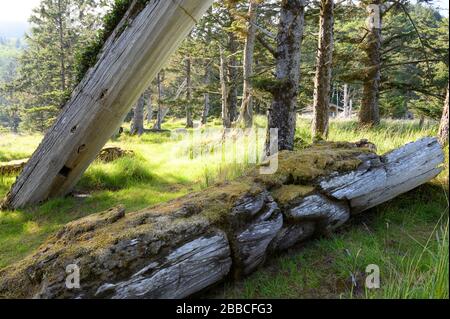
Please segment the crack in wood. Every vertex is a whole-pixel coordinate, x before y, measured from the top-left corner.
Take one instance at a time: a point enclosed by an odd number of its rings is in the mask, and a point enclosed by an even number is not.
[[[173,4],[174,2],[178,8],[179,8],[188,16],[196,23],[194,24],[198,24],[199,21],[183,7],[180,3],[175,0],[172,0]]]

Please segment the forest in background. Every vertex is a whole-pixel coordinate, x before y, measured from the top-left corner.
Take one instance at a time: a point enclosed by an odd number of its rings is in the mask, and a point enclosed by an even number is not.
[[[250,13],[247,1],[218,1],[192,32],[146,92],[141,103],[137,103],[138,117],[141,112],[153,128],[160,128],[165,116],[186,118],[186,127],[192,127],[195,120],[204,124],[207,118],[222,118],[225,126],[236,121],[246,98],[245,91],[251,88],[250,102],[255,114],[267,114],[274,86],[274,75],[276,63],[276,40],[279,6],[278,1],[256,1]],[[84,73],[103,31],[101,26],[116,23],[114,15],[126,6],[127,1],[48,0],[42,2],[40,7],[35,9],[30,20],[32,27],[24,39],[3,39],[1,44],[0,125],[4,130],[46,132]],[[413,4],[408,1],[398,1],[388,5],[382,19],[381,76],[379,88],[379,106],[382,117],[398,119],[426,118],[440,120],[448,77],[448,20],[429,4],[422,2]],[[364,77],[370,70],[366,22],[368,16],[363,2],[337,1],[334,11],[334,47],[329,101],[333,115],[350,116],[359,111],[364,95]],[[306,7],[301,53],[301,64],[297,113],[312,111],[319,27],[320,1],[310,1]],[[245,69],[245,55],[249,29],[254,35],[251,60],[252,70]],[[248,29],[248,15],[253,14],[254,27]],[[227,115],[225,120],[223,110],[224,94]],[[131,111],[127,119],[131,120],[135,112]],[[243,76],[250,71],[250,77]]]

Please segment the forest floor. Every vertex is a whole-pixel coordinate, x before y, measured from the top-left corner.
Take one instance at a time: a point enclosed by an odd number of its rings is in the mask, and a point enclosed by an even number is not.
[[[332,237],[316,239],[268,261],[264,267],[243,281],[220,285],[207,293],[204,297],[233,298],[449,298],[448,227],[448,148],[446,148],[446,170],[433,181],[357,217]],[[248,158],[242,163],[223,162],[223,156],[218,152],[204,152],[200,157],[196,152],[195,139],[182,140],[177,128],[183,127],[183,121],[171,120],[162,128],[172,130],[172,133],[146,133],[140,137],[132,137],[126,134],[112,141],[107,145],[135,151],[135,155],[122,158],[108,164],[96,162],[90,167],[76,187],[76,196],[51,200],[39,206],[16,211],[0,211],[0,269],[20,260],[41,244],[50,235],[72,220],[122,204],[129,211],[134,211],[205,188],[219,181],[238,178],[248,166]],[[437,130],[436,125],[428,124],[421,128],[415,121],[384,121],[380,127],[369,129],[358,128],[356,122],[335,120],[330,125],[330,139],[337,141],[354,141],[365,138],[376,144],[381,154],[424,136],[434,136]],[[0,162],[29,157],[42,139],[42,135],[16,135],[0,133]],[[376,264],[380,268],[381,289],[365,290],[366,266]],[[310,142],[309,121],[299,120],[297,133],[298,141]],[[4,196],[15,179],[15,176],[0,176],[0,198]],[[255,123],[262,130],[265,124],[261,116]],[[264,135],[260,133],[256,147],[262,147]],[[220,121],[216,120],[210,126],[219,128]]]

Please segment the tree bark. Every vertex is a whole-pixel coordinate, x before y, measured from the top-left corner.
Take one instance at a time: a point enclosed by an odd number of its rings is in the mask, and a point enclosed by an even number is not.
[[[252,87],[251,78],[253,74],[253,58],[255,45],[256,29],[258,3],[254,0],[250,0],[249,3],[247,33],[245,44],[243,64],[244,65],[243,74],[244,81],[243,82],[243,95],[239,118],[244,127],[251,128],[253,124],[253,110]]]
[[[141,136],[144,132],[144,114],[145,100],[145,96],[143,93],[139,99],[137,103],[134,108],[134,113],[130,130],[130,134],[132,135],[136,135]]]
[[[230,123],[235,121],[237,117],[238,90],[237,86],[238,70],[238,64],[236,54],[238,50],[238,43],[236,37],[234,33],[230,32],[228,36],[229,36],[228,49],[230,56],[226,59],[228,90],[228,96],[227,101],[228,105],[227,107],[229,114]]]
[[[140,10],[141,1],[133,1],[131,6],[113,33],[106,42],[95,66],[89,70],[84,78],[74,91],[71,98],[19,177],[5,200],[5,207],[16,208],[37,203],[48,198],[68,194],[107,141],[116,131],[133,105],[172,54],[213,2],[212,0],[180,0],[178,1],[150,1]]]
[[[366,62],[365,77],[363,83],[363,93],[359,115],[359,121],[361,125],[372,126],[380,124],[379,97],[379,89],[381,77],[381,58],[382,36],[381,38],[382,27],[381,10],[378,9],[380,14],[376,15],[378,21],[374,21],[372,25],[368,27],[368,33],[364,49],[366,56]],[[381,4],[381,0],[373,0],[371,4],[379,7]],[[373,16],[373,10],[368,13]]]
[[[190,56],[188,56],[185,61],[186,65],[186,86],[187,84],[186,91],[186,128],[192,128],[195,126],[194,125],[192,117],[192,86],[191,77],[192,61]]]
[[[162,100],[164,96],[164,86],[163,82],[164,78],[164,72],[162,71],[158,73],[157,78],[158,99],[158,108],[157,117],[155,123],[153,127],[154,130],[161,130],[161,127],[163,119],[163,112],[164,112]]]
[[[348,84],[344,84],[343,88],[344,94],[343,100],[344,106],[343,104],[344,112],[344,118],[348,118],[351,116],[350,103],[349,88]]]
[[[318,47],[316,62],[316,73],[314,83],[314,94],[313,109],[314,111],[312,129],[313,141],[327,140],[328,136],[330,91],[332,68],[332,63],[334,44],[334,12],[334,0],[321,0],[320,7],[320,25]]]
[[[148,88],[147,91],[146,95],[147,97],[147,117],[146,115],[147,124],[150,124],[153,118],[153,104],[152,106],[153,100],[153,96],[151,88]]]
[[[443,113],[440,124],[439,130],[438,137],[440,144],[444,146],[448,145],[449,139],[449,86],[447,86],[447,90],[446,97],[443,109]]]
[[[227,59],[224,54],[224,50],[220,47],[220,75],[221,91],[222,113],[222,117],[223,127],[226,128],[230,128],[231,126],[231,122],[230,115],[228,97],[229,99],[229,88],[228,88],[226,76],[227,72]]]
[[[280,16],[279,30],[277,37],[276,81],[276,88],[273,93],[273,99],[268,116],[268,131],[266,141],[266,150],[270,150],[270,129],[278,129],[278,150],[292,150],[294,146],[294,138],[296,126],[296,116],[297,100],[299,89],[301,48],[304,26],[304,16],[305,0],[287,0],[282,2]]]

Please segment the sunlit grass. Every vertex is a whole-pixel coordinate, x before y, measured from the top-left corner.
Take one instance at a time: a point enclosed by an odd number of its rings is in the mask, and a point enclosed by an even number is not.
[[[7,162],[9,161],[27,158],[31,155],[41,141],[42,136],[38,134],[27,135],[21,134],[1,133],[0,131],[0,162]]]

